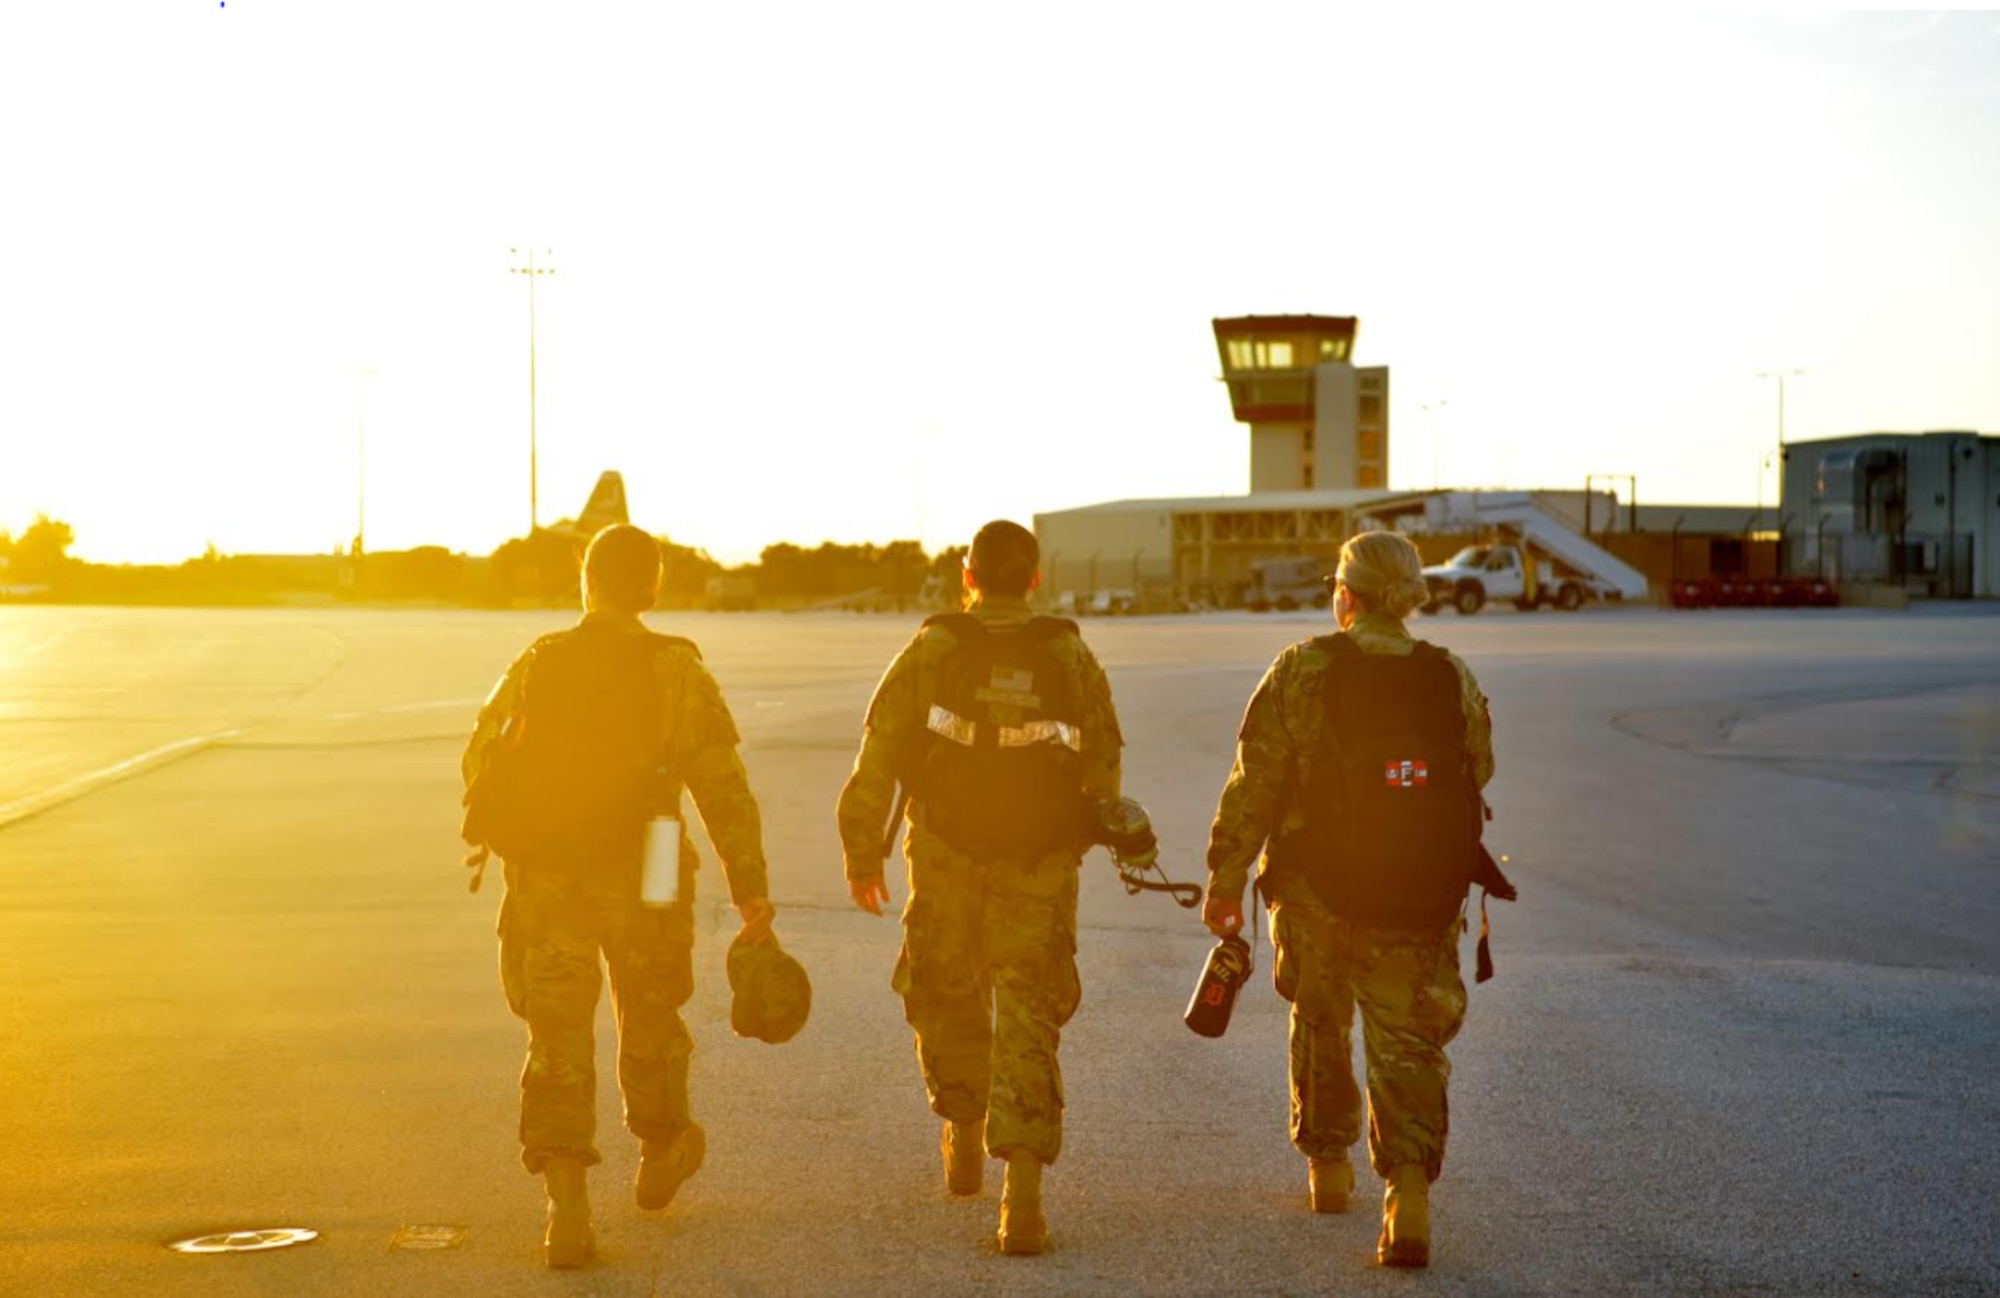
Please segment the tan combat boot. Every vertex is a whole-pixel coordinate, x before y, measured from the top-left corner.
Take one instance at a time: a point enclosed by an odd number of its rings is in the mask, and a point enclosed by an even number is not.
[[[705,1157],[705,1131],[699,1124],[691,1123],[677,1137],[667,1142],[644,1141],[635,1186],[637,1205],[644,1210],[660,1210],[669,1206],[681,1185],[699,1169]]]
[[[1031,1154],[1017,1153],[1008,1157],[1005,1175],[997,1241],[1002,1254],[1021,1256],[1039,1255],[1046,1250],[1049,1240],[1048,1228],[1041,1201],[1042,1163]]]
[[[983,1189],[984,1133],[986,1123],[982,1120],[974,1123],[947,1122],[944,1126],[940,1145],[948,1193],[958,1196],[976,1196]]]
[[[1390,1169],[1384,1198],[1383,1225],[1378,1244],[1378,1262],[1384,1266],[1407,1267],[1424,1267],[1428,1265],[1430,1246],[1430,1225],[1428,1211],[1428,1178],[1425,1168],[1416,1164],[1405,1164]]]
[[[1324,1214],[1340,1214],[1349,1211],[1350,1198],[1355,1186],[1355,1172],[1349,1159],[1344,1155],[1338,1158],[1309,1159],[1309,1195],[1312,1212]]]
[[[548,1198],[545,1263],[549,1268],[563,1269],[581,1266],[595,1257],[595,1242],[587,1193],[587,1167],[574,1159],[552,1159],[545,1165],[544,1174]]]

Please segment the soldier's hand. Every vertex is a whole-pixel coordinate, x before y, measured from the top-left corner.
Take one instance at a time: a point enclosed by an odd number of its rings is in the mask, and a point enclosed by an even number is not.
[[[1202,917],[1204,923],[1213,936],[1222,937],[1233,935],[1240,931],[1244,924],[1244,917],[1240,898],[1221,897],[1211,894],[1204,903]]]
[[[880,918],[891,899],[885,877],[877,876],[870,878],[849,880],[850,894],[857,907]]]
[[[776,907],[767,899],[761,897],[745,901],[738,906],[744,922],[738,936],[752,945],[764,942],[770,935]]]

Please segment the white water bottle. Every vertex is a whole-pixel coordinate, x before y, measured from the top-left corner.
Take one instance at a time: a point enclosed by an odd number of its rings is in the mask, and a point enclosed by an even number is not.
[[[680,861],[681,825],[677,798],[676,805],[662,810],[646,825],[641,883],[641,902],[651,907],[669,907],[680,901]]]

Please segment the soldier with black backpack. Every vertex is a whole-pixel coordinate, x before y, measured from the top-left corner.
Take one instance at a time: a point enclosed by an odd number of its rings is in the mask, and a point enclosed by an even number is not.
[[[1290,1034],[1291,1136],[1309,1162],[1309,1200],[1315,1212],[1345,1212],[1356,1180],[1347,1150],[1362,1137],[1362,1108],[1351,1065],[1351,1028],[1357,1006],[1364,1026],[1370,1163],[1387,1184],[1377,1259],[1386,1266],[1424,1266],[1429,1256],[1428,1187],[1441,1173],[1447,1132],[1447,1044],[1461,1027],[1468,1002],[1457,955],[1469,885],[1476,881],[1509,899],[1512,889],[1481,856],[1482,789],[1494,772],[1488,704],[1469,668],[1455,656],[1410,636],[1402,621],[1428,597],[1417,551],[1402,535],[1375,531],[1352,538],[1342,549],[1332,596],[1340,633],[1289,646],[1273,662],[1249,703],[1239,733],[1237,756],[1216,811],[1208,847],[1209,895],[1202,917],[1216,936],[1235,933],[1244,923],[1242,900],[1251,865],[1264,852],[1257,889],[1269,907],[1278,992],[1292,1003]]]
[[[878,916],[887,900],[885,824],[893,836],[907,809],[905,847],[910,893],[903,915],[905,937],[891,983],[904,1000],[932,1110],[944,1120],[941,1146],[947,1190],[960,1196],[980,1193],[986,1155],[1007,1164],[997,1241],[1005,1254],[1037,1254],[1047,1247],[1048,1229],[1041,1199],[1042,1169],[1061,1152],[1063,1098],[1057,1059],[1059,1036],[1082,996],[1075,960],[1079,863],[1106,801],[1118,797],[1122,740],[1105,674],[1070,621],[1033,615],[1027,597],[1040,583],[1034,534],[1009,521],[980,528],[965,559],[968,611],[931,618],[889,666],[869,706],[862,745],[837,807],[847,878],[855,904]]]
[[[585,616],[575,628],[540,638],[512,664],[483,706],[464,756],[467,841],[504,858],[506,887],[498,924],[502,983],[511,1009],[529,1025],[529,1049],[521,1080],[520,1140],[526,1169],[545,1178],[549,1202],[545,1260],[550,1267],[580,1266],[595,1254],[585,1174],[596,1163],[593,1023],[604,967],[608,969],[619,1034],[618,1070],[627,1126],[643,1143],[635,1194],[641,1209],[663,1209],[704,1160],[705,1132],[690,1116],[687,1081],[693,1042],[679,1011],[693,992],[695,850],[680,822],[681,791],[690,792],[720,856],[743,923],[738,943],[770,943],[771,920],[759,810],[736,750],[739,735],[718,687],[691,641],[650,632],[639,619],[657,598],[661,572],[658,543],[638,527],[617,524],[595,534],[583,562]]]

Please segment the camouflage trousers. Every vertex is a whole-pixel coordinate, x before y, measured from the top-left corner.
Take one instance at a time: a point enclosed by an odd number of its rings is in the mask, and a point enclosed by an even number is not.
[[[694,1042],[679,1012],[692,995],[693,912],[691,898],[676,907],[655,909],[639,905],[636,886],[590,887],[562,874],[518,869],[510,862],[498,926],[500,974],[509,1006],[529,1027],[529,1046],[521,1078],[520,1139],[524,1166],[538,1174],[551,1158],[571,1158],[592,1166],[601,1160],[594,1143],[596,1086],[594,1022],[604,969],[608,968],[618,1036],[618,1077],[627,1129],[642,1140],[670,1141],[689,1125],[688,1072]]]
[[[1448,1130],[1447,1084],[1451,1066],[1443,1050],[1461,1028],[1468,1003],[1459,967],[1458,943],[1465,921],[1456,918],[1445,931],[1427,934],[1365,928],[1340,919],[1312,900],[1282,900],[1270,911],[1277,989],[1292,1005],[1290,1024],[1291,1137],[1308,1158],[1341,1158],[1361,1135],[1361,1099],[1353,1072],[1351,1034],[1356,1006],[1361,1012],[1366,1069],[1369,1158],[1375,1171],[1384,1176],[1395,1166],[1420,1163],[1434,1182],[1441,1173]]]
[[[986,1151],[996,1159],[1024,1152],[1050,1164],[1060,1155],[1064,1098],[1057,1056],[1060,1032],[1080,1004],[1081,988],[1075,960],[1079,856],[1070,849],[1034,860],[975,861],[914,826],[905,845],[910,892],[902,918],[906,936],[891,984],[904,1000],[931,1108],[953,1123],[986,1120]]]

